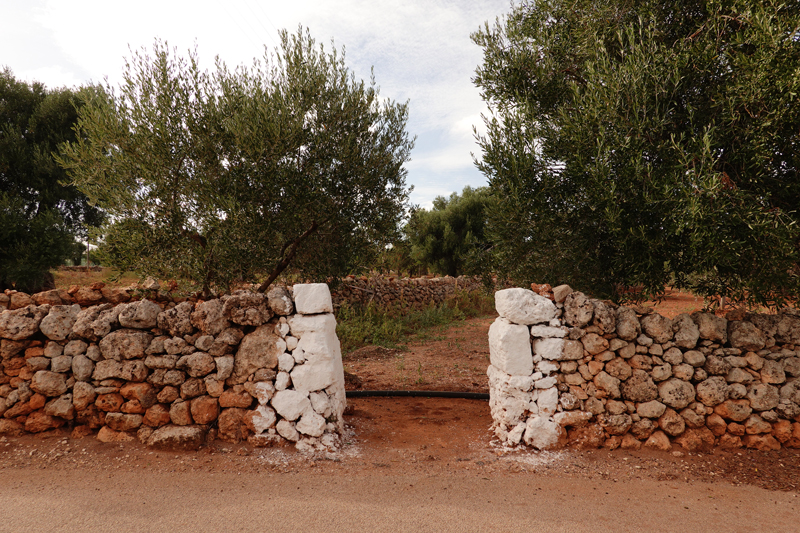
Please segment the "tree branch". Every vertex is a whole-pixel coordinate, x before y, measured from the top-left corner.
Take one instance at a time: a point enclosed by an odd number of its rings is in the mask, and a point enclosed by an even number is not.
[[[306,231],[293,241],[288,248],[288,252],[275,267],[265,282],[260,285],[257,292],[264,292],[271,284],[286,268],[294,257],[300,244],[305,240],[319,228],[317,221],[312,221],[311,225]]]

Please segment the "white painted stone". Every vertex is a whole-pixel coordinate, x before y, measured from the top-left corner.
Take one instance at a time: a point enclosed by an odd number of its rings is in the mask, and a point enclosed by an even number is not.
[[[526,428],[526,423],[522,422],[515,426],[512,430],[508,432],[507,439],[507,443],[511,445],[516,445],[520,443]]]
[[[292,351],[292,356],[295,361],[296,364],[301,364],[305,362],[306,360],[305,352],[301,349],[296,349]]]
[[[306,316],[300,315],[294,315],[288,318],[288,323],[290,327],[291,336],[301,339],[306,332],[331,332],[335,333],[336,323],[334,315],[329,313],[323,314]]]
[[[330,400],[328,396],[325,392],[312,392],[309,396],[314,411],[326,418],[332,414],[332,408]]]
[[[544,360],[536,364],[536,370],[546,376],[553,372],[559,371],[559,365],[550,361]]]
[[[518,288],[511,288],[495,292],[495,306],[500,316],[515,324],[529,325],[534,324],[547,323],[556,316],[556,308],[552,301],[537,294],[530,290]]]
[[[558,401],[558,391],[556,387],[552,387],[552,388],[540,390],[537,402],[540,415],[551,416],[556,412]]]
[[[284,353],[278,356],[278,370],[285,372],[290,372],[295,365],[295,361],[292,355],[288,353]]]
[[[294,367],[291,373],[291,379],[295,389],[310,392],[322,390],[334,383],[335,379],[335,366],[333,361],[309,361]]]
[[[276,390],[272,382],[264,381],[255,384],[256,398],[260,406],[267,405],[274,395]]]
[[[542,338],[533,340],[533,350],[535,354],[540,356],[544,359],[557,361],[563,358],[565,342],[563,338]]]
[[[289,334],[290,330],[290,328],[284,317],[282,317],[282,321],[277,326],[276,330],[279,334],[281,337],[285,337]]]
[[[568,334],[568,328],[539,325],[530,326],[530,331],[531,337],[538,338],[565,338]]]
[[[293,286],[293,295],[297,312],[304,315],[308,314],[329,313],[333,313],[333,308],[330,291],[328,285],[323,283],[314,283],[312,284],[297,284]]]
[[[280,416],[287,420],[293,421],[300,417],[303,412],[311,407],[311,404],[307,394],[303,392],[294,390],[283,390],[276,393],[271,401],[271,405]]]
[[[524,436],[525,443],[541,450],[551,449],[557,446],[558,442],[563,430],[559,424],[545,417],[537,416],[528,419]]]
[[[300,437],[299,433],[297,432],[293,423],[287,420],[281,420],[276,424],[276,429],[279,435],[288,440],[293,442],[297,442]]]
[[[291,385],[292,381],[289,373],[281,371],[277,374],[275,382],[275,389],[278,391],[282,391],[287,389]]]
[[[491,326],[489,330],[489,336],[490,358],[491,364],[508,374],[522,376],[530,375],[533,370],[533,361],[528,328],[524,326],[513,324],[500,316]]]
[[[491,365],[487,368],[487,375],[489,379],[490,388],[506,393],[513,390],[530,391],[533,387],[533,376],[512,376]]]
[[[266,405],[260,405],[256,408],[255,413],[252,417],[252,421],[256,434],[264,433],[275,425],[277,418],[274,410]]]
[[[296,424],[296,430],[306,435],[313,437],[320,437],[324,431],[326,422],[324,418],[313,410],[310,408],[304,412],[300,419]]]
[[[550,389],[556,386],[557,381],[555,376],[551,376],[546,378],[535,381],[535,389]]]
[[[291,336],[286,336],[284,340],[285,340],[287,346],[287,350],[291,352],[292,351],[294,351],[297,346],[298,342],[298,338]]]

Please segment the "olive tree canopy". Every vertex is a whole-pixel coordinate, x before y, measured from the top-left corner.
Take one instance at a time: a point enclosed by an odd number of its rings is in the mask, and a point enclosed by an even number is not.
[[[497,241],[498,265],[518,281],[568,283],[601,296],[620,297],[620,286],[641,286],[646,295],[658,294],[668,282],[697,291],[772,304],[800,295],[798,279],[800,203],[800,6],[797,2],[734,0],[539,0],[520,2],[507,17],[472,36],[485,52],[475,80],[492,111],[485,136],[479,139],[483,154],[479,165],[498,199],[489,216],[489,230]]]
[[[79,189],[109,213],[111,221],[103,231],[105,258],[115,268],[157,277],[186,279],[205,291],[228,288],[233,281],[263,281],[262,291],[291,263],[307,278],[333,277],[365,264],[393,237],[408,201],[404,166],[413,143],[406,132],[407,105],[381,99],[375,83],[358,80],[345,64],[344,52],[328,51],[302,30],[293,35],[281,32],[281,48],[251,66],[230,69],[218,59],[213,73],[201,70],[195,53],[181,59],[163,43],[157,42],[151,55],[139,51],[127,62],[121,87],[90,88],[78,124],[79,139],[62,147],[60,160]]]

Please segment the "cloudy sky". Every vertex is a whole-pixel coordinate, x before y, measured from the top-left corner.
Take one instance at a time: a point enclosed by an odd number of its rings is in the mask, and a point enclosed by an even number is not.
[[[294,32],[300,23],[309,28],[316,40],[346,48],[348,66],[360,77],[367,78],[372,65],[382,96],[401,101],[410,100],[410,117],[407,130],[418,138],[408,168],[408,182],[414,186],[412,201],[427,208],[435,196],[462,190],[465,185],[484,186],[485,179],[474,167],[471,153],[477,153],[471,127],[481,125],[480,115],[487,110],[470,79],[481,59],[481,49],[472,43],[469,34],[510,10],[510,0],[407,0],[400,2],[353,0],[140,0],[126,3],[104,0],[0,0],[0,66],[10,67],[18,79],[43,82],[48,87],[81,85],[89,81],[119,83],[129,48],[151,47],[157,37],[184,52],[196,44],[200,58],[209,69],[216,54],[230,66],[248,63],[264,54],[264,46],[276,48],[279,28]]]

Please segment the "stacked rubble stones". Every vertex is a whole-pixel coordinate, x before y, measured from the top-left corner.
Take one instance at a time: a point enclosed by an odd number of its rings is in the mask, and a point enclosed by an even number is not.
[[[267,295],[243,291],[209,301],[160,304],[150,300],[88,306],[43,304],[38,294],[0,314],[0,434],[40,433],[62,427],[73,427],[73,434],[86,435],[99,430],[97,437],[104,441],[125,441],[136,437],[153,447],[196,449],[202,442],[215,438],[235,442],[246,439],[259,447],[290,440],[302,449],[328,449],[336,447],[342,430],[345,404],[344,376],[330,293],[326,284],[297,284],[292,291],[275,287]],[[22,298],[12,292],[6,303]]]
[[[746,447],[764,451],[800,447],[800,311],[788,309],[776,314],[729,313],[726,318],[700,312],[666,318],[647,308],[616,306],[609,302],[594,300],[563,285],[552,290],[555,302],[524,289],[508,289],[496,292],[496,307],[500,316],[490,328],[489,335],[491,365],[488,370],[491,409],[496,436],[509,445],[524,443],[542,450],[567,445],[582,448],[600,447],[638,449],[642,446],[666,451],[678,446],[689,451]]]
[[[351,305],[366,305],[371,303],[384,307],[409,307],[420,308],[433,303],[440,303],[462,291],[466,292],[483,290],[483,284],[479,277],[460,276],[456,278],[450,276],[430,278],[399,278],[378,276],[357,278],[350,276],[342,281],[333,294],[333,302],[337,308],[344,303]]]

